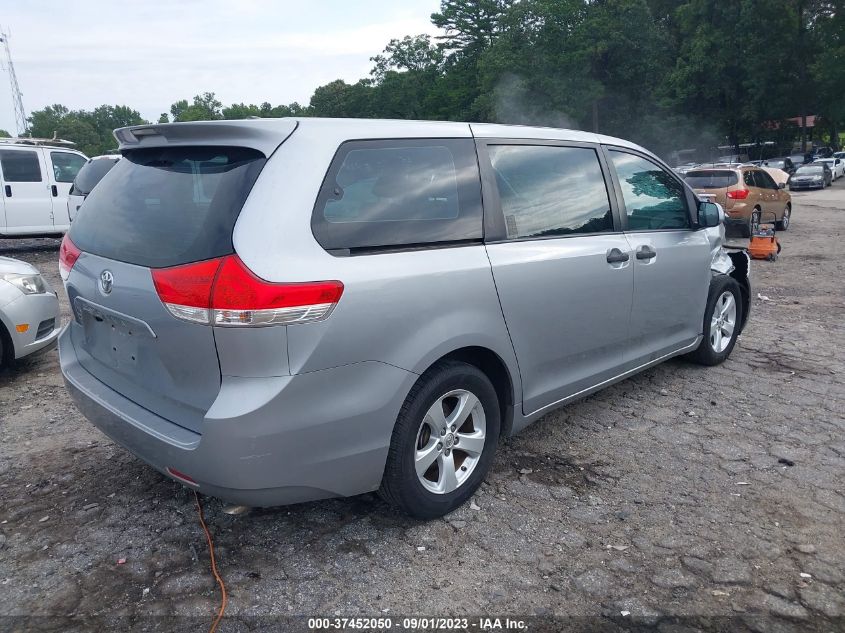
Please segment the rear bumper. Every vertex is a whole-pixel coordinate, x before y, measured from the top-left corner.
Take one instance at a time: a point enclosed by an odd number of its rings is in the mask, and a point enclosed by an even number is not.
[[[204,418],[202,433],[195,433],[140,407],[95,378],[80,365],[67,331],[58,339],[61,367],[67,388],[82,413],[105,434],[162,473],[171,476],[168,467],[193,478],[199,491],[231,502],[253,506],[275,506],[337,496],[349,496],[375,490],[380,486],[395,420],[407,392],[419,376],[384,363],[369,361],[300,375],[259,378],[224,377],[218,397]]]
[[[14,358],[19,359],[35,353],[48,350],[55,346],[60,332],[59,303],[55,294],[49,292],[44,294],[32,295],[23,295],[2,307],[3,319],[12,342],[14,350]],[[52,327],[39,333],[39,325],[52,320]],[[26,324],[26,331],[20,333],[16,326]]]

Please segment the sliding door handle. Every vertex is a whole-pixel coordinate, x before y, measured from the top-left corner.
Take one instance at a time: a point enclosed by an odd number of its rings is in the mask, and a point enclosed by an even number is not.
[[[612,248],[607,251],[606,255],[606,259],[608,263],[621,263],[629,261],[630,257],[629,254],[624,252],[617,248]]]
[[[650,246],[644,245],[639,248],[636,253],[636,258],[639,260],[649,260],[656,257],[657,253]]]

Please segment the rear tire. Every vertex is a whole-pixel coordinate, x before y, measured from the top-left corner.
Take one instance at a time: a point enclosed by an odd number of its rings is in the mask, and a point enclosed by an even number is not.
[[[496,391],[488,377],[477,367],[461,362],[448,360],[437,363],[423,374],[412,388],[400,411],[393,432],[386,466],[379,493],[387,502],[413,517],[428,519],[440,517],[456,509],[474,494],[492,465],[500,431],[500,410]]]
[[[791,218],[791,206],[788,205],[784,210],[783,219],[775,224],[778,231],[786,231],[788,230]]]
[[[722,275],[712,278],[704,317],[703,330],[704,336],[698,348],[687,356],[690,360],[701,365],[710,366],[721,364],[730,354],[735,346],[743,316],[742,294],[738,282],[729,276]]]

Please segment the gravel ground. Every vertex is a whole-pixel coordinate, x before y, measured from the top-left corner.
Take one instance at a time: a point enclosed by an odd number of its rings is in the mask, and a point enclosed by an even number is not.
[[[396,629],[403,615],[472,616],[470,630],[479,615],[533,617],[530,628],[698,630],[845,631],[845,326],[845,261],[845,181],[823,192],[796,194],[792,228],[780,236],[785,249],[779,261],[753,263],[754,298],[750,324],[727,363],[711,370],[674,360],[549,415],[501,447],[494,468],[473,502],[443,520],[420,523],[395,514],[373,494],[228,516],[217,499],[202,500],[230,600],[221,631],[269,629],[285,625],[306,629],[306,620],[288,621],[281,616],[390,616]],[[191,493],[150,469],[95,430],[74,408],[62,385],[55,350],[0,373],[0,630],[125,628],[202,629],[209,625],[220,601]],[[59,288],[56,240],[0,241],[0,253],[33,262]]]

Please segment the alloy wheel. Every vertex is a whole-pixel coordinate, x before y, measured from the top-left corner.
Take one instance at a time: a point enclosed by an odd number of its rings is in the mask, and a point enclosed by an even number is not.
[[[464,389],[455,389],[438,398],[427,411],[420,425],[416,438],[414,459],[417,477],[426,490],[436,494],[447,494],[453,492],[467,481],[478,464],[485,446],[486,436],[486,420],[483,406],[477,396]]]
[[[710,332],[710,345],[714,352],[721,353],[726,349],[731,342],[736,325],[737,315],[737,306],[733,293],[726,291],[720,295],[715,304],[711,319]]]

